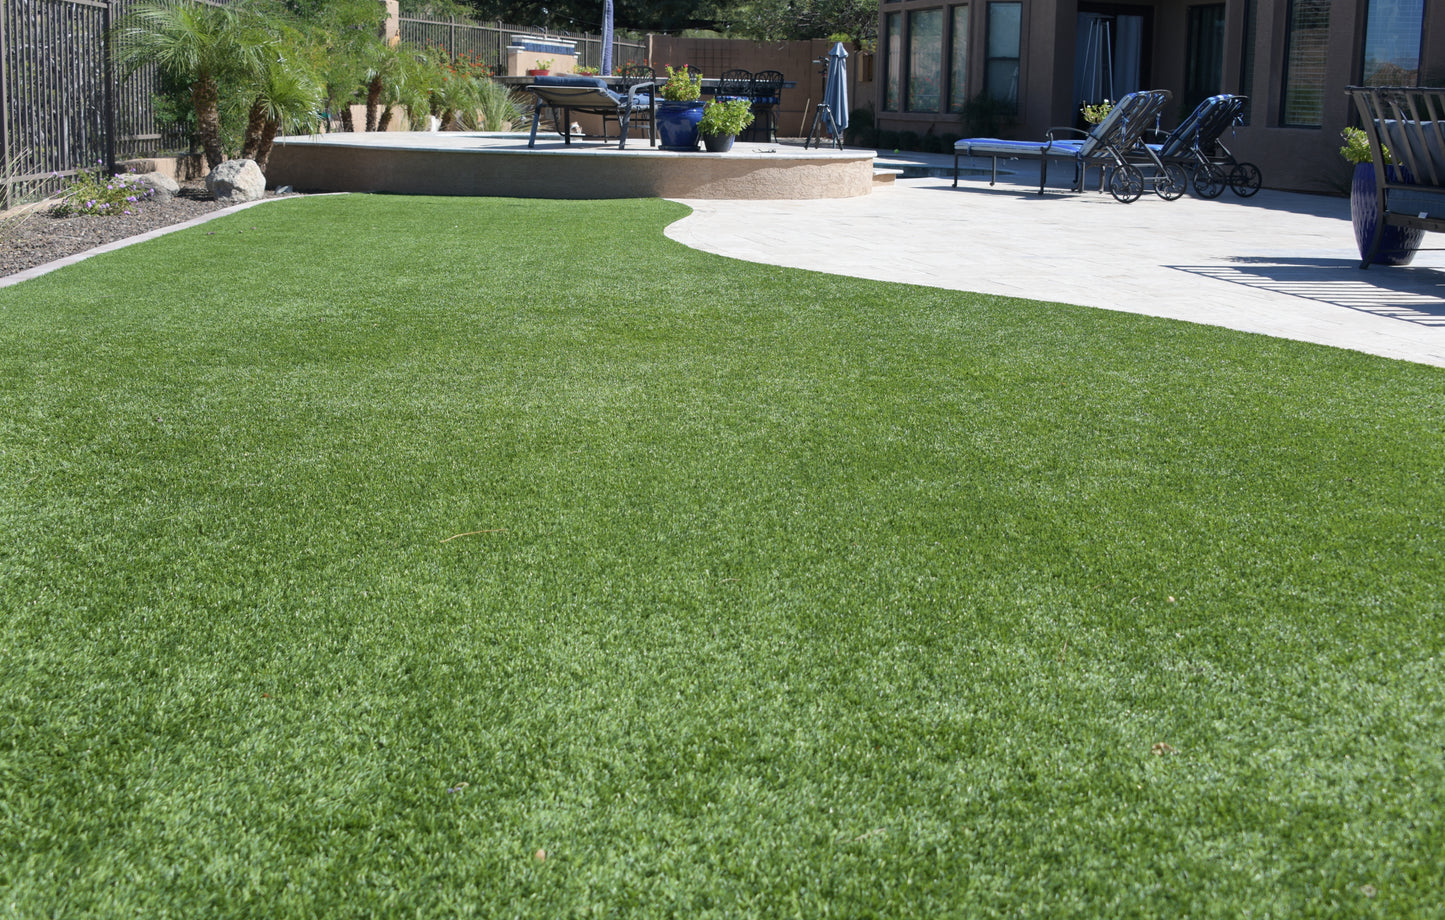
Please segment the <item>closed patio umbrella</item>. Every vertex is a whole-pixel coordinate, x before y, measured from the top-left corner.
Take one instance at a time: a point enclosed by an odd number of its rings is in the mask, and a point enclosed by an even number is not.
[[[613,64],[614,16],[614,5],[613,0],[605,0],[603,8],[603,18],[601,44],[601,53],[600,72],[603,76],[612,74]]]
[[[847,64],[848,53],[841,42],[836,42],[827,55],[827,74],[823,102],[818,105],[809,139],[805,144],[805,148],[816,137],[820,144],[819,127],[827,127],[832,133],[835,147],[842,148],[842,134],[848,125]]]
[[[840,135],[849,125],[847,82],[847,63],[848,53],[841,42],[836,42],[828,56],[828,73],[824,99],[831,111],[832,120],[835,127],[835,135]]]

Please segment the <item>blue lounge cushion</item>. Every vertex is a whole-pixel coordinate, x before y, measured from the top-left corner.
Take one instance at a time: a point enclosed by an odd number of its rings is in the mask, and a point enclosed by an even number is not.
[[[606,82],[598,77],[583,75],[548,75],[532,78],[532,85],[547,86],[592,87],[590,88],[608,89]]]
[[[1414,216],[1421,215],[1431,218],[1445,217],[1445,190],[1432,190],[1426,187],[1408,189],[1386,188],[1387,210],[1396,213],[1401,213]]]
[[[971,156],[1011,156],[1020,154],[1039,155],[1050,146],[1047,142],[1011,140],[992,138],[970,138],[957,141],[954,146],[956,153]]]

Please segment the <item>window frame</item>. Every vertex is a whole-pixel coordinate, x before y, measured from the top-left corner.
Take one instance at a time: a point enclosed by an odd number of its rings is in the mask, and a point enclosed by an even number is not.
[[[948,75],[943,54],[945,44],[946,6],[934,5],[914,8],[907,11],[905,33],[907,37],[905,78],[902,96],[903,112],[913,114],[943,114],[945,97],[943,80]],[[915,18],[928,14],[938,14],[937,28],[938,42],[935,99],[933,108],[914,108],[914,60],[916,51],[914,43],[914,32]]]
[[[1284,51],[1280,81],[1279,110],[1279,126],[1287,128],[1322,128],[1324,119],[1324,87],[1327,76],[1328,50],[1331,4],[1328,0],[1292,0],[1287,4],[1284,40]],[[1323,41],[1319,42],[1318,74],[1319,80],[1317,87],[1318,101],[1315,105],[1314,121],[1291,121],[1292,89],[1298,86],[1294,81],[1296,38],[1299,32],[1296,14],[1303,4],[1309,4],[1313,10],[1323,9]]]
[[[1017,114],[1021,107],[1022,94],[1022,59],[1024,27],[1024,5],[1022,0],[986,0],[984,35],[983,84],[982,91],[1000,102],[1012,102],[1011,114]],[[996,12],[1005,7],[1014,7],[1017,13],[1017,28],[1014,37],[1016,46],[1014,56],[993,56],[993,28],[996,21]],[[1013,61],[1015,71],[1013,82],[1014,95],[1012,99],[997,94],[991,80],[994,63]]]
[[[1377,0],[1366,0],[1362,4],[1361,14],[1363,19],[1359,42],[1359,62],[1357,70],[1358,85],[1397,85],[1399,84],[1371,83],[1367,82],[1367,75],[1365,71],[1370,34],[1371,11]],[[1423,75],[1422,64],[1425,58],[1426,24],[1428,13],[1429,0],[1420,0],[1420,16],[1417,24],[1418,34],[1415,51],[1414,83],[1409,85],[1420,86]]]

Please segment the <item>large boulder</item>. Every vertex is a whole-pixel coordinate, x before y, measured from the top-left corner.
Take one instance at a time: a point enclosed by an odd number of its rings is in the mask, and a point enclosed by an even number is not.
[[[129,184],[144,189],[151,189],[150,199],[154,201],[167,201],[179,194],[180,186],[176,181],[163,173],[155,172],[148,172],[126,176]]]
[[[208,190],[217,201],[237,203],[255,200],[264,197],[266,182],[264,174],[254,160],[246,159],[238,159],[225,161],[210,171],[205,180]]]

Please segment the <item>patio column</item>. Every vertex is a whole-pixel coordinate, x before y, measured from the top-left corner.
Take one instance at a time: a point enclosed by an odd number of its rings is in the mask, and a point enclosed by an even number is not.
[[[380,0],[384,10],[384,19],[380,28],[380,36],[388,46],[394,46],[400,43],[399,14],[399,0]]]

